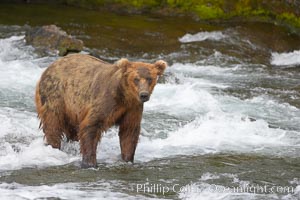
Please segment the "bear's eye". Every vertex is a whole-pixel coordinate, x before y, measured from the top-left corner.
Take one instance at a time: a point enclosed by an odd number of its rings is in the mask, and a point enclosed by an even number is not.
[[[147,78],[146,79],[149,84],[151,84],[152,83],[152,79],[153,78],[149,77]]]
[[[134,81],[134,82],[137,86],[140,80],[139,78],[135,78]]]

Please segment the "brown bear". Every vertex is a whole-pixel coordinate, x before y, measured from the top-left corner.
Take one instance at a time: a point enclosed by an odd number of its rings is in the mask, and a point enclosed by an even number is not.
[[[38,116],[41,120],[40,128],[44,131],[46,142],[54,148],[60,148],[62,138],[64,134],[68,140],[73,140],[80,141],[80,147],[82,155],[82,168],[96,167],[96,152],[98,141],[101,139],[103,132],[107,131],[112,125],[119,125],[119,136],[122,160],[133,162],[135,151],[140,133],[142,115],[144,102],[148,101],[159,76],[162,75],[167,65],[165,61],[159,60],[153,64],[141,62],[131,62],[126,59],[121,59],[114,64],[108,63],[94,57],[88,55],[76,54],[72,54],[56,61],[47,68],[42,75],[37,85],[35,99]]]

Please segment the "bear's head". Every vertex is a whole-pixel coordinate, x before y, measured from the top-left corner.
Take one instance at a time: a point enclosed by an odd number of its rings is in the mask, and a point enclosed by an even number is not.
[[[162,60],[159,60],[152,64],[151,63],[137,62],[131,62],[124,58],[117,61],[116,65],[121,69],[123,76],[122,81],[126,88],[122,88],[126,90],[126,95],[130,95],[131,98],[141,103],[148,101],[157,82],[159,76],[163,74],[167,66],[166,62]]]

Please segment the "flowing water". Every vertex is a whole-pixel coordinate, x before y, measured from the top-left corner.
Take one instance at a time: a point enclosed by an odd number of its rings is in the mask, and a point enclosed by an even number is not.
[[[300,198],[300,37],[288,32],[284,28],[264,23],[231,23],[211,25],[192,22],[183,18],[160,18],[153,16],[121,16],[105,13],[56,6],[0,4],[0,11],[0,199],[147,199],[151,198],[164,199],[278,199],[296,200]],[[25,44],[24,37],[25,24],[32,26],[55,23],[78,38],[84,40],[86,47],[85,51],[111,62],[123,57],[133,60],[152,62],[162,58],[170,63],[163,81],[157,85],[150,101],[146,103],[142,125],[142,132],[137,149],[134,165],[123,163],[120,158],[120,151],[116,127],[106,133],[97,150],[98,169],[84,169],[79,168],[81,159],[78,142],[69,143],[65,142],[59,151],[43,144],[43,133],[38,130],[39,121],[36,116],[34,102],[34,92],[35,84],[46,67],[58,57],[39,57],[32,47]]]

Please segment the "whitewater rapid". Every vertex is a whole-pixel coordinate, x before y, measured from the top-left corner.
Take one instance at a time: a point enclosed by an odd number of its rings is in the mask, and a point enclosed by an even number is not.
[[[291,67],[296,66],[300,66],[300,50],[296,50],[292,52],[286,52],[282,53],[274,52],[272,54],[271,60],[271,64],[278,66],[287,66]]]

